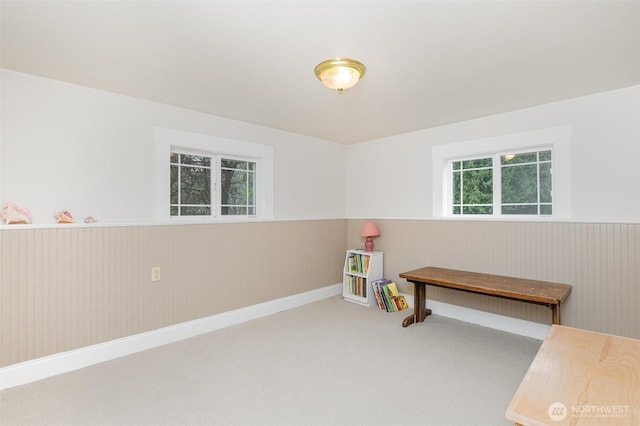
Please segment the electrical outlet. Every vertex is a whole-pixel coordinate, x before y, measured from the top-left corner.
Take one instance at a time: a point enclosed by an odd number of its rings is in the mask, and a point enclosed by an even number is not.
[[[152,267],[151,272],[151,281],[154,282],[160,281],[161,277],[160,272],[160,267]]]

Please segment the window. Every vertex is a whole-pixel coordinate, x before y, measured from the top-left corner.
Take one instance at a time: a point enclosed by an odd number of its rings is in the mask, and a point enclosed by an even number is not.
[[[567,126],[436,146],[432,147],[433,173],[433,215],[451,217],[493,217],[542,216],[558,218],[568,218],[570,214],[570,167],[569,154],[571,131]]]
[[[229,216],[233,215],[252,216],[256,214],[255,192],[256,174],[256,162],[243,160],[170,152],[170,216],[208,216],[213,215]]]
[[[191,219],[240,218],[272,218],[273,147],[253,144],[174,130],[157,128],[155,131],[156,151],[158,162],[158,184],[157,211],[160,219],[177,218]]]
[[[502,215],[552,215],[552,192],[551,163],[552,150],[546,149],[540,151],[500,154],[485,158],[464,160],[455,160],[450,162],[451,170],[452,196],[452,215],[493,215],[497,208]]]
[[[255,200],[255,181],[256,163],[250,161],[232,160],[223,158],[221,161],[221,173],[220,177],[221,197],[221,215],[255,215],[256,211]]]
[[[501,191],[501,214],[552,215],[552,150],[543,151],[501,155],[500,159]]]
[[[224,216],[234,215],[251,216],[256,215],[255,183],[256,185],[256,163],[252,161],[232,160],[226,158],[222,158],[220,168],[220,214]]]
[[[211,179],[211,157],[176,153],[171,151],[170,156],[170,216],[178,216],[211,215],[212,202],[211,191],[212,184]]]
[[[460,161],[451,162],[453,187],[452,214],[493,214],[493,191],[492,158],[479,159]]]

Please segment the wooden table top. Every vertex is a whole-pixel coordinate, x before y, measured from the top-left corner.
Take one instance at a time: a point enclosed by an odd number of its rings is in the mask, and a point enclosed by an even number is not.
[[[433,285],[462,290],[479,292],[486,294],[510,298],[525,299],[543,304],[559,305],[571,292],[572,285],[510,277],[434,267],[425,267],[402,273],[398,276],[412,282],[421,282]]]
[[[590,425],[595,424],[618,425],[640,425],[640,340],[611,335],[557,325],[553,325],[506,411],[506,418],[522,425]]]

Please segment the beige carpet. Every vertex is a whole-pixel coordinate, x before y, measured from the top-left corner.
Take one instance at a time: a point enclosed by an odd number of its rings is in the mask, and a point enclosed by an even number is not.
[[[410,312],[387,313],[345,302],[339,296],[184,341],[0,392],[0,422],[2,426],[29,425],[511,425],[504,417],[505,410],[540,345],[539,341],[436,316],[428,317],[424,323],[402,329],[400,320]]]

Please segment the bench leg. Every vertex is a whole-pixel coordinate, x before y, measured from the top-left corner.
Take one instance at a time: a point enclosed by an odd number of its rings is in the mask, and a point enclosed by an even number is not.
[[[432,314],[431,310],[425,308],[426,298],[426,284],[422,283],[418,283],[414,282],[414,313],[403,320],[402,326],[407,327],[412,324],[420,322],[423,322],[426,317]]]
[[[415,323],[415,315],[413,314],[404,319],[402,323],[403,328],[404,327],[408,327],[410,325]]]
[[[552,323],[558,325],[560,325],[560,305],[558,304],[556,305],[551,305],[552,313]]]

